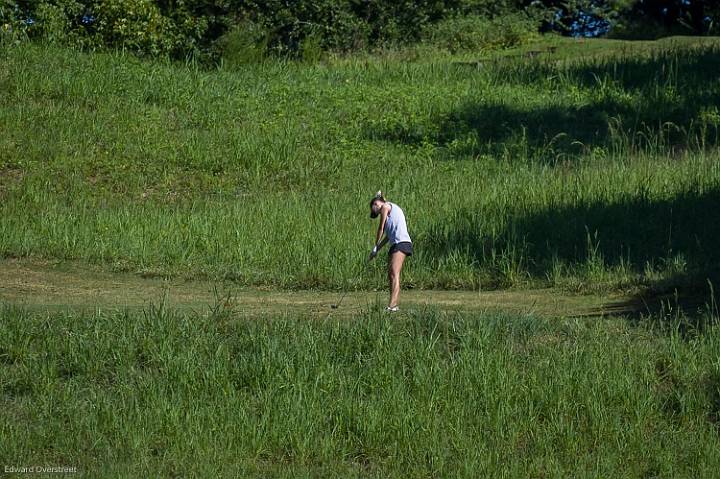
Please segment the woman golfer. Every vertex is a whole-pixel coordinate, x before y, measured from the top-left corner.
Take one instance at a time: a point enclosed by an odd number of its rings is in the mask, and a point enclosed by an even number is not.
[[[370,202],[370,218],[380,217],[375,243],[368,260],[374,259],[378,252],[386,243],[390,242],[390,248],[388,254],[388,277],[390,288],[390,301],[385,311],[398,312],[398,301],[400,289],[400,275],[406,256],[411,256],[413,252],[411,239],[408,233],[404,213],[399,206],[384,199],[382,192],[378,191]]]

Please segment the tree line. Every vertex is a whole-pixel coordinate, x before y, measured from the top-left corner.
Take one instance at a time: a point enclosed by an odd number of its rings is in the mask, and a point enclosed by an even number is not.
[[[353,51],[421,42],[434,42],[451,49],[504,46],[520,43],[537,31],[556,31],[566,35],[594,36],[614,32],[621,35],[658,36],[665,34],[714,34],[718,29],[715,19],[720,19],[720,4],[713,0],[258,0],[0,0],[0,40],[17,42],[26,39],[42,39],[85,48],[123,48],[142,54],[217,59],[229,52],[240,60],[252,60],[270,53],[311,56],[323,51]]]

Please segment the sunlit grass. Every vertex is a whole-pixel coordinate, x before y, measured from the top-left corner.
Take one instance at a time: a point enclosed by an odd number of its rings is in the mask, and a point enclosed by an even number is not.
[[[620,320],[546,320],[530,317],[444,314],[432,311],[389,317],[372,310],[351,319],[321,321],[281,315],[261,321],[239,318],[216,307],[211,314],[188,314],[152,307],[141,313],[34,313],[5,307],[0,322],[0,431],[5,442],[0,454],[2,464],[52,464],[74,466],[91,477],[133,474],[156,476],[237,476],[289,477],[322,475],[351,477],[512,476],[535,475],[593,477],[657,475],[711,477],[718,467],[719,344],[716,326],[679,334],[677,326],[633,327]]]
[[[558,63],[552,58],[517,58],[468,67],[439,57],[423,62],[345,60],[314,65],[273,61],[235,71],[203,71],[187,66],[143,62],[122,54],[83,54],[50,47],[28,45],[3,51],[0,72],[0,196],[0,255],[84,260],[126,271],[232,279],[244,284],[305,288],[372,287],[383,283],[382,263],[365,270],[361,264],[371,241],[373,225],[367,217],[367,197],[379,188],[406,210],[417,251],[404,277],[408,286],[462,288],[555,285],[577,290],[635,287],[679,271],[663,265],[684,263],[681,275],[718,264],[714,242],[718,234],[718,117],[717,47],[710,45],[686,51],[679,46],[634,54],[630,46],[613,56],[583,57]]]

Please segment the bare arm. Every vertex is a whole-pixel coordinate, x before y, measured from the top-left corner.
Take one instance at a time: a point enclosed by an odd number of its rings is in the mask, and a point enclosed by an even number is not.
[[[389,205],[384,205],[381,209],[380,215],[381,214],[379,226],[377,231],[375,244],[371,253],[368,259],[371,260],[376,256],[378,252],[388,241],[387,237],[383,238],[384,234],[384,230],[390,208]]]
[[[385,226],[386,224],[390,208],[386,203],[381,209],[379,226],[377,231],[375,244],[378,250],[384,246],[388,240],[386,236],[383,240]]]

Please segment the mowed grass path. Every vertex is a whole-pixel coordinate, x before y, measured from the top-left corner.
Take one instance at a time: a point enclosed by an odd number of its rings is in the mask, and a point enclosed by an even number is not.
[[[406,284],[421,288],[561,287],[578,291],[640,288],[673,278],[698,275],[701,283],[718,264],[717,250],[720,173],[718,151],[720,58],[716,41],[674,43],[561,42],[554,54],[484,60],[480,67],[435,55],[411,63],[400,57],[350,57],[312,65],[275,60],[234,71],[201,71],[190,66],[141,61],[123,54],[86,54],[31,44],[0,51],[0,215],[0,256],[86,261],[109,270],[233,281],[241,285],[299,289],[378,288],[385,283],[382,269],[364,270],[362,263],[372,241],[373,225],[367,217],[367,198],[380,188],[406,210],[417,252],[406,269]]]
[[[107,273],[97,268],[91,269],[81,263],[53,263],[28,260],[5,260],[0,263],[0,301],[10,304],[16,304],[34,310],[137,310],[153,305],[188,311],[206,312],[215,309],[240,317],[270,318],[284,314],[323,318],[328,316],[350,318],[360,313],[383,308],[387,301],[387,290],[363,291],[354,292],[263,289],[238,286],[232,282],[181,280],[169,278],[144,278],[129,273]],[[402,313],[418,313],[429,309],[461,313],[488,311],[542,315],[546,317],[558,317],[612,314],[633,309],[631,305],[618,307],[618,303],[626,302],[628,298],[618,295],[610,296],[569,294],[558,290],[534,290],[473,291],[407,290],[402,292]]]

